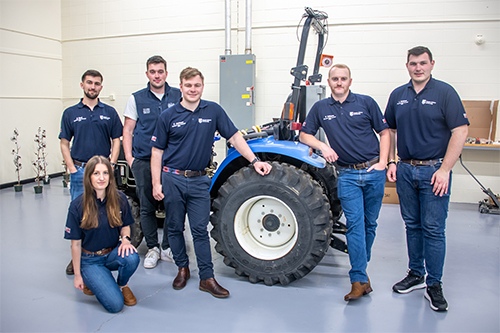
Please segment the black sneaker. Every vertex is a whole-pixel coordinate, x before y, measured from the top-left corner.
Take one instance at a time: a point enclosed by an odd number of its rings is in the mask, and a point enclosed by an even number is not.
[[[430,306],[433,310],[438,311],[447,311],[448,309],[448,304],[443,294],[442,287],[442,285],[438,282],[437,282],[432,285],[426,288],[425,297],[430,302]]]
[[[409,270],[407,275],[404,279],[393,285],[393,291],[399,293],[405,294],[410,292],[416,289],[421,289],[426,287],[425,281],[425,277],[416,275],[413,270]]]

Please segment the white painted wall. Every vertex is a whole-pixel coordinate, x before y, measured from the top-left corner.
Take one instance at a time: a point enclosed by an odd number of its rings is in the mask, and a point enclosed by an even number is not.
[[[0,112],[1,116],[0,127],[0,183],[18,181],[11,152],[15,145],[10,140],[15,127],[19,130],[20,151],[22,164],[21,179],[34,178],[35,174],[30,162],[34,159],[35,144],[34,138],[40,126],[47,132],[48,173],[52,173],[62,171],[62,161],[57,136],[59,132],[59,122],[62,106],[62,59],[61,36],[61,2],[57,0],[46,1],[28,0],[0,0]]]
[[[295,65],[298,50],[297,27],[305,5],[327,12],[329,16],[330,35],[324,53],[335,55],[334,62],[349,64],[353,73],[353,91],[373,96],[383,110],[392,89],[410,80],[405,69],[406,51],[415,45],[426,45],[433,51],[436,62],[434,76],[453,85],[463,99],[488,100],[500,98],[500,4],[495,0],[433,0],[343,1],[253,0],[252,50],[257,59],[256,108],[256,124],[264,123],[280,115],[283,103],[289,93],[292,80],[288,70]],[[179,85],[178,73],[187,66],[197,67],[204,73],[206,80],[204,99],[218,101],[219,55],[224,53],[224,0],[167,1],[163,0],[91,0],[29,1],[1,0],[1,84],[0,101],[3,111],[6,104],[18,104],[19,100],[5,97],[40,95],[29,92],[25,95],[6,89],[11,87],[4,74],[13,79],[17,77],[14,67],[24,68],[25,56],[11,55],[6,50],[21,36],[38,42],[27,43],[30,54],[46,53],[52,43],[56,52],[48,52],[58,60],[62,59],[62,71],[51,76],[52,83],[40,85],[45,89],[60,89],[62,80],[62,95],[44,93],[56,97],[43,103],[60,105],[48,108],[47,127],[57,128],[64,108],[77,103],[82,94],[79,84],[81,74],[88,68],[98,69],[104,76],[102,100],[116,108],[121,115],[129,94],[146,85],[145,62],[150,55],[159,54],[168,60],[169,84]],[[486,186],[500,193],[500,152],[496,151],[464,153],[465,162]],[[475,202],[484,197],[476,183],[458,166],[455,171],[452,201]],[[232,54],[243,54],[245,46],[245,0],[232,0]],[[14,181],[13,163],[0,161],[0,183]],[[311,32],[307,60],[311,68],[315,49],[316,37]],[[36,113],[28,106],[20,118],[27,124],[34,123]],[[484,34],[487,43],[479,46],[474,43],[475,34]],[[2,132],[15,126],[15,119],[2,122]],[[29,8],[40,15],[27,20],[23,8]],[[55,138],[53,155],[62,161]],[[31,86],[40,76],[30,74],[32,82],[22,81]],[[2,138],[1,147],[11,146],[11,142]],[[39,104],[38,100],[23,100],[23,104]],[[478,167],[483,159],[489,163],[487,168]],[[58,62],[51,59],[41,58],[44,63]],[[24,36],[26,30],[36,36]],[[328,71],[322,68],[321,72],[325,77]],[[5,66],[3,59],[9,59],[10,63]],[[16,34],[11,38],[3,38],[9,34]],[[219,157],[224,151],[219,145]],[[38,35],[54,38],[46,40]]]

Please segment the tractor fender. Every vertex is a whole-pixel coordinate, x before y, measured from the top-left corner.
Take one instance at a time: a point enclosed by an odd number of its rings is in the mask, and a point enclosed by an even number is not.
[[[310,154],[309,149],[310,147],[300,142],[292,141],[275,140],[273,136],[246,141],[251,149],[255,154],[262,153],[269,153],[283,155],[299,160],[316,167],[321,168],[325,168],[326,162],[324,158],[314,153]],[[242,155],[233,147],[227,151],[227,156],[219,166],[216,172],[212,178],[212,183],[210,190],[221,172],[234,160]]]

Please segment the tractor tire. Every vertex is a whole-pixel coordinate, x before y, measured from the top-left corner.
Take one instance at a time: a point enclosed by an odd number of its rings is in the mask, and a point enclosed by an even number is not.
[[[330,204],[330,208],[334,222],[336,222],[342,217],[343,211],[337,193],[337,185],[338,173],[335,164],[327,163],[324,168],[320,168],[309,166],[308,174],[309,172],[314,179],[320,183],[328,199]]]
[[[140,207],[138,202],[131,198],[132,197],[127,196],[130,207],[131,207],[132,215],[135,221],[136,222],[131,225],[130,224],[131,233],[130,238],[131,236],[131,241],[132,245],[137,248],[141,243],[143,238],[143,234],[141,225],[140,216]]]
[[[261,177],[253,168],[244,167],[231,176],[219,190],[217,198],[213,201],[211,221],[213,227],[211,235],[217,243],[215,248],[224,258],[224,263],[234,268],[237,275],[248,277],[249,282],[256,283],[262,281],[267,285],[281,284],[285,285],[304,276],[314,269],[324,256],[328,248],[333,224],[328,200],[318,182],[314,181],[309,174],[291,165],[273,162],[270,174]]]

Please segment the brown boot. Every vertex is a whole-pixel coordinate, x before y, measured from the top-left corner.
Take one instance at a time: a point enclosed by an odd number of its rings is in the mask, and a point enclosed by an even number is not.
[[[227,298],[229,295],[229,291],[224,288],[218,284],[215,278],[208,278],[210,279],[202,280],[200,282],[199,289],[202,291],[208,292],[213,296],[219,298]]]
[[[137,304],[137,302],[136,298],[128,286],[125,286],[121,288],[124,300],[124,305],[129,306],[133,306]]]
[[[86,285],[85,283],[84,286],[83,292],[84,294],[89,296],[93,296],[94,294]]]
[[[355,282],[353,283],[352,284],[352,288],[350,293],[344,296],[344,300],[347,301],[359,299],[361,297],[371,292],[372,290],[370,283],[365,283]]]
[[[74,273],[73,264],[72,259],[67,266],[66,269],[66,274],[69,275],[74,275]]]
[[[178,290],[179,290],[183,289],[186,285],[187,281],[190,277],[190,272],[189,267],[183,267],[179,268],[178,273],[176,277],[173,282],[173,289]]]

